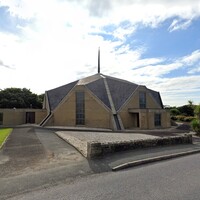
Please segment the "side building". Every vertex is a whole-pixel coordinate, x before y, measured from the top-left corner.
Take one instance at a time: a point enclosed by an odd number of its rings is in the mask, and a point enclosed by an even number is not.
[[[46,126],[53,126],[86,127],[103,128],[115,130],[134,129],[145,129],[166,128],[170,127],[170,116],[168,111],[164,107],[159,92],[154,91],[149,89],[145,86],[135,84],[131,82],[98,73],[96,74],[62,86],[45,92],[45,95],[43,109],[47,111],[47,115],[39,125]]]
[[[9,109],[7,108],[0,108],[0,127],[3,126],[3,127],[8,126],[10,127],[25,124],[40,124],[47,114],[47,110],[43,109],[39,109],[25,108],[26,109],[18,108]]]

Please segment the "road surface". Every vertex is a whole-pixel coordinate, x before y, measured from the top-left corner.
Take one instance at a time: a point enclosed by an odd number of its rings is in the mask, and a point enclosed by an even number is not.
[[[65,200],[106,200],[113,199],[132,200],[130,199],[139,200],[190,200],[188,199],[199,200],[200,196],[200,154],[196,154],[188,156],[166,161],[141,166],[118,172],[108,172],[77,179],[72,182],[68,182],[49,188],[35,191],[11,198],[13,200],[44,200],[48,199]]]

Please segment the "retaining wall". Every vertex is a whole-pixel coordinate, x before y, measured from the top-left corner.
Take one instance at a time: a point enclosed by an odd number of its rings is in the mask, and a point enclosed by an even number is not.
[[[141,148],[151,147],[160,146],[170,145],[181,144],[191,144],[192,142],[192,136],[190,135],[186,135],[182,136],[176,136],[159,138],[155,139],[141,140],[131,141],[115,143],[109,143],[105,144],[97,142],[88,142],[87,145],[87,151],[85,154],[88,159],[94,159],[102,156],[108,153],[111,153],[123,151],[136,149]]]

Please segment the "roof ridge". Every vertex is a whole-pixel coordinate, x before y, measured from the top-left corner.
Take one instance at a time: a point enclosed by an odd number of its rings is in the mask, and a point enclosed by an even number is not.
[[[61,88],[69,85],[76,82],[77,84],[78,80],[75,81],[73,81],[68,83],[54,88],[46,91],[46,92],[50,92],[54,90],[59,89]]]
[[[108,78],[119,81],[126,83],[137,85],[139,84],[133,83],[133,82],[122,79],[110,76],[106,75],[103,76],[106,78]]]

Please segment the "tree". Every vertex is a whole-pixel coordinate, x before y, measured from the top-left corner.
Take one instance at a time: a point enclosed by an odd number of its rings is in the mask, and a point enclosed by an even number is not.
[[[200,104],[198,105],[196,105],[194,109],[194,112],[196,116],[196,119],[193,120],[191,124],[192,128],[197,134],[198,135],[200,135]]]
[[[198,119],[194,119],[191,124],[193,130],[195,131],[197,135],[200,135],[200,120]]]
[[[170,115],[172,116],[176,116],[180,114],[180,112],[177,108],[174,108],[170,109]]]
[[[189,106],[194,108],[194,105],[192,100],[188,100],[188,104]]]
[[[0,108],[42,108],[42,96],[38,96],[37,94],[32,93],[29,89],[23,88],[24,89],[16,88],[6,88],[8,89],[1,90],[0,93]]]
[[[182,115],[189,116],[194,116],[194,108],[190,105],[184,105],[180,107],[178,107],[178,109]]]
[[[200,104],[198,105],[196,105],[194,111],[195,114],[198,118],[200,121]]]

